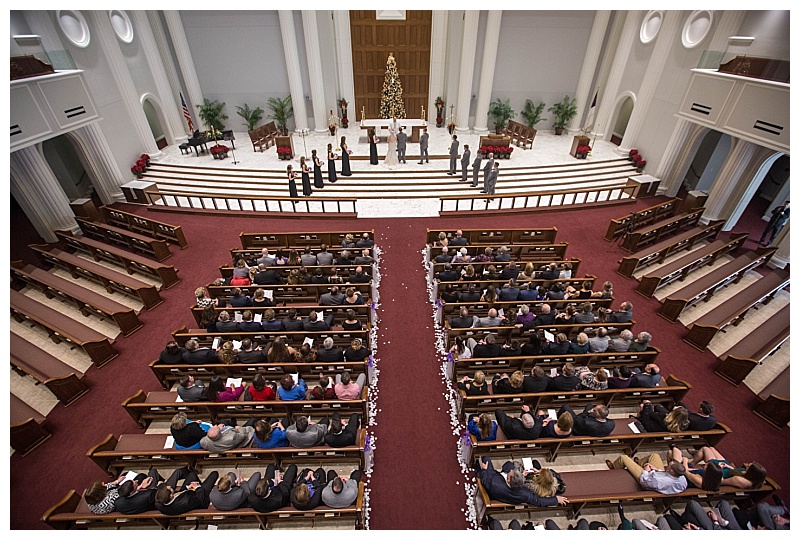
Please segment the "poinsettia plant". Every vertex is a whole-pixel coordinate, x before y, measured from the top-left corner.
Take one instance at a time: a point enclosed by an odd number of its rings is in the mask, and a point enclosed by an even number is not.
[[[212,146],[209,148],[209,152],[213,155],[214,154],[225,154],[230,150],[227,146],[219,144]]]
[[[587,145],[581,145],[577,147],[576,152],[579,153],[588,153],[591,151],[591,147]]]
[[[636,149],[631,149],[629,152],[629,156],[635,156],[639,154],[638,150]]]
[[[290,155],[291,153],[291,148],[289,147],[278,147],[276,152],[280,155]]]
[[[445,104],[444,100],[440,97],[442,96],[438,96],[435,101],[435,104],[436,108],[443,108]]]
[[[130,169],[132,173],[138,176],[140,176],[143,174],[144,170],[141,166],[137,165],[135,165]]]

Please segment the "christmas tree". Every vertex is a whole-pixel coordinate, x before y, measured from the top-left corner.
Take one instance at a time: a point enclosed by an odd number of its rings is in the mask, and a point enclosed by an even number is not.
[[[405,108],[402,96],[402,88],[394,57],[391,52],[387,60],[385,78],[381,97],[380,114],[380,118],[389,118],[393,117],[402,118],[406,118]]]

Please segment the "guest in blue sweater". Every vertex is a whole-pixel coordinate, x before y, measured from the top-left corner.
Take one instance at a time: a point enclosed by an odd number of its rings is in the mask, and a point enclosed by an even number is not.
[[[478,441],[491,441],[496,440],[497,426],[498,426],[497,422],[491,420],[486,413],[483,413],[478,416],[474,414],[469,416],[468,428],[469,432],[474,435]]]
[[[285,432],[287,421],[285,418],[280,421],[275,421],[260,419],[255,422],[255,431],[252,446],[260,448],[275,448],[288,446],[288,442]]]
[[[278,393],[281,400],[285,401],[294,400],[304,400],[306,391],[306,383],[301,377],[296,385],[291,374],[285,374],[282,378],[278,389]]]

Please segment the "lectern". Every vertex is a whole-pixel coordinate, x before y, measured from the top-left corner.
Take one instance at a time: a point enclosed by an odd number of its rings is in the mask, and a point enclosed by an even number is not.
[[[574,135],[573,141],[570,152],[570,156],[576,157],[577,149],[580,146],[588,146],[591,138],[581,135]]]

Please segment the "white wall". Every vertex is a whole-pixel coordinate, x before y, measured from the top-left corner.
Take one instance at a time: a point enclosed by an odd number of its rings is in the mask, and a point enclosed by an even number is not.
[[[785,60],[790,60],[790,31],[789,10],[785,11],[748,11],[737,35],[742,36],[750,36],[756,38],[750,46],[729,47],[728,53],[766,57]]]

